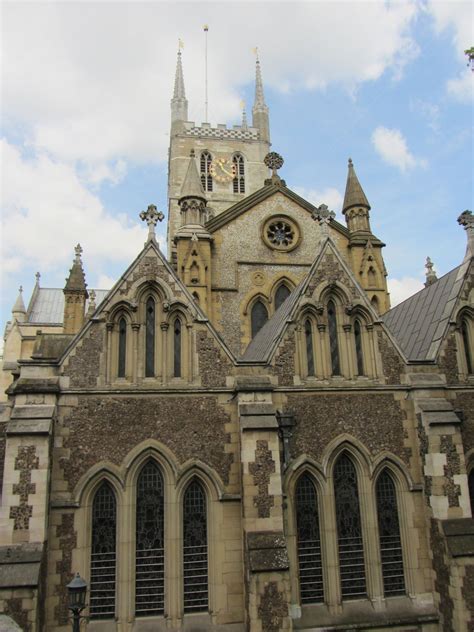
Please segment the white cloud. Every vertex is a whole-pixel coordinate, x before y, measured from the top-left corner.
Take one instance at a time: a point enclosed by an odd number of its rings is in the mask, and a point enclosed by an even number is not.
[[[393,307],[411,296],[422,289],[425,284],[416,278],[407,276],[400,279],[392,278],[388,278],[387,282],[390,295],[391,305]]]
[[[419,113],[433,132],[438,133],[440,128],[439,124],[440,114],[440,108],[437,104],[417,98],[410,100],[410,109],[415,112]]]
[[[100,274],[98,278],[97,285],[99,289],[109,290],[113,287],[117,280],[105,274]]]
[[[316,206],[322,204],[326,204],[330,210],[340,210],[342,206],[343,196],[336,188],[330,187],[321,190],[302,188],[304,187],[295,187],[294,190],[296,193]]]
[[[457,100],[463,102],[468,102],[474,99],[474,74],[470,71],[463,71],[458,77],[451,79],[447,82],[447,92]]]
[[[406,140],[400,130],[396,129],[391,129],[379,125],[374,131],[372,135],[372,142],[377,152],[386,163],[398,167],[402,172],[419,166],[423,167],[427,164],[425,160],[414,156],[409,150]]]

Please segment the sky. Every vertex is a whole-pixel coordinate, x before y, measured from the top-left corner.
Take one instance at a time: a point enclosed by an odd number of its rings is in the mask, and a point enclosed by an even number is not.
[[[423,287],[425,257],[430,256],[439,277],[463,261],[467,237],[456,221],[462,211],[473,208],[473,74],[463,51],[474,43],[472,2],[424,0],[404,1],[225,2],[21,2],[2,3],[1,100],[2,115],[1,146],[1,321],[2,331],[22,284],[27,305],[38,270],[42,287],[62,287],[80,241],[88,287],[110,288],[142,248],[148,231],[137,216],[152,202],[166,214],[167,158],[170,122],[170,107],[179,37],[184,43],[182,54],[190,121],[204,121],[204,24],[208,24],[209,122],[240,124],[242,99],[250,116],[254,90],[255,60],[254,47],[258,47],[270,120],[272,147],[286,160],[280,173],[289,187],[315,204],[327,203],[343,224],[341,209],[350,156],[371,206],[371,230],[386,244],[384,255],[393,305]],[[166,221],[158,229],[159,244],[165,252]]]

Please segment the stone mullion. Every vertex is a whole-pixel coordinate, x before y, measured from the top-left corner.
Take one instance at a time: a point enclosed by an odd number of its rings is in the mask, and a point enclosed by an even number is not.
[[[325,600],[332,615],[337,614],[341,612],[341,606],[342,600],[340,584],[339,563],[338,541],[332,478],[329,478],[322,496],[322,510],[320,513],[320,526],[322,537],[323,569],[323,575],[325,583]]]
[[[186,323],[186,340],[185,345],[186,353],[182,360],[182,377],[190,382],[193,380],[194,372],[193,339],[193,327],[192,323]]]
[[[112,348],[112,344],[114,324],[113,322],[106,322],[106,348],[107,352],[106,371],[106,381],[109,385],[112,381],[113,365]]]
[[[295,328],[296,341],[297,359],[297,373],[301,378],[305,378],[307,375],[307,369],[305,369],[305,356],[303,346],[303,339],[302,330],[303,328],[301,324],[298,324]]]
[[[330,357],[329,338],[326,332],[327,328],[325,324],[318,324],[320,358],[322,373],[322,377],[326,378],[330,377],[332,373],[330,361]]]
[[[364,352],[367,348],[367,355],[366,368],[367,376],[372,378],[376,378],[379,372],[377,365],[377,353],[375,339],[374,328],[373,324],[367,324],[366,327],[367,334],[367,338],[363,335],[362,341],[367,340],[368,344],[364,345]]]
[[[132,323],[131,328],[132,326],[132,381],[136,384],[138,380],[139,358],[139,339],[140,323]]]
[[[379,542],[378,537],[378,516],[376,506],[375,495],[372,488],[371,482],[367,476],[363,475],[359,477],[361,519],[363,534],[364,549],[365,555],[367,593],[373,604],[375,609],[380,609],[381,604],[384,594]]]
[[[354,343],[352,335],[352,328],[351,324],[343,324],[343,328],[344,334],[343,338],[345,343],[340,350],[341,361],[341,370],[342,374],[349,379],[353,379],[355,375],[354,366]],[[345,370],[344,369],[344,364],[346,365]]]

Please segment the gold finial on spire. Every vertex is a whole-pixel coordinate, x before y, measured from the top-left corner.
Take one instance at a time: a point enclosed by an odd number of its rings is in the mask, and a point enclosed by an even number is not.
[[[178,38],[178,52],[182,49],[184,48],[184,41],[180,38]]]
[[[253,54],[256,56],[257,61],[259,61],[258,48],[257,46],[252,49]]]

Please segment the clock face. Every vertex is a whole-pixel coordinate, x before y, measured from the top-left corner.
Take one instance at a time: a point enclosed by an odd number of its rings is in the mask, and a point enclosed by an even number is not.
[[[218,182],[222,182],[224,183],[233,180],[236,175],[236,167],[230,159],[224,158],[216,158],[211,162],[210,169],[210,173],[213,178]]]

